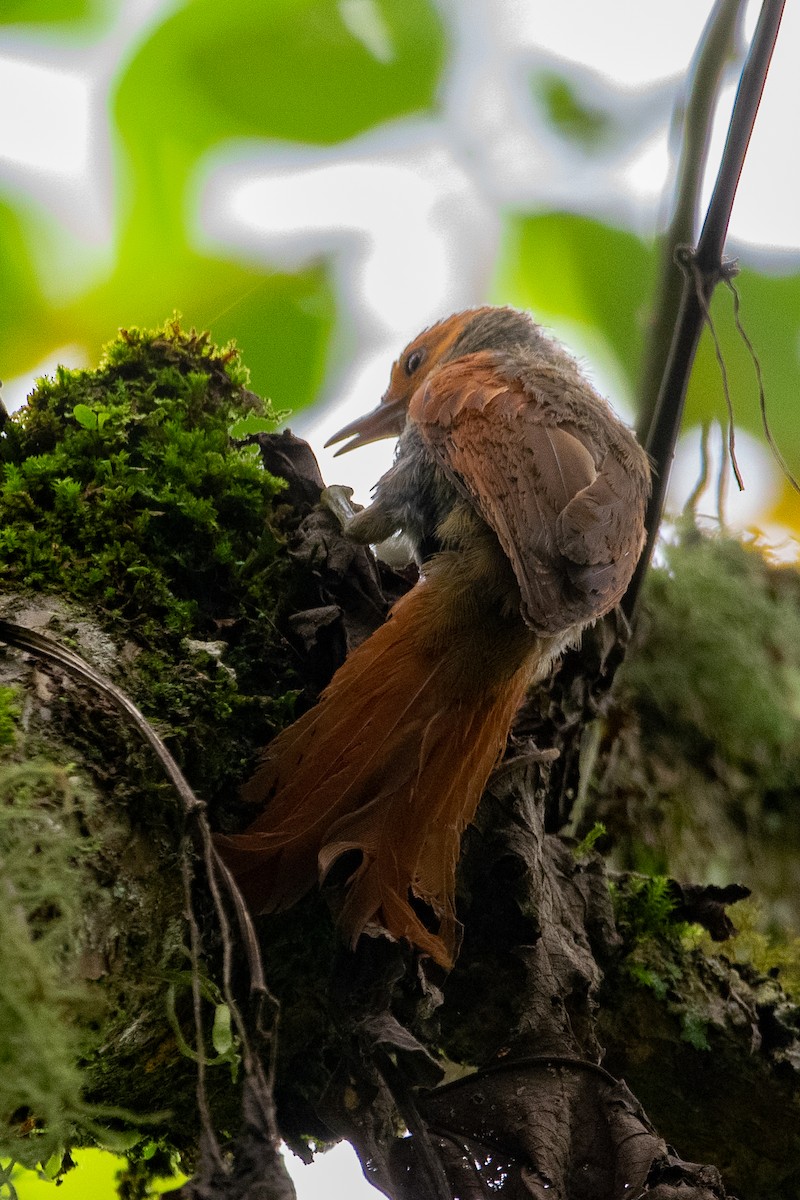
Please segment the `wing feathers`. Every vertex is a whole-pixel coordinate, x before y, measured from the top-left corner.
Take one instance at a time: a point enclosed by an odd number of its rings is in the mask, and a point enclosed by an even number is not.
[[[512,372],[500,356],[484,350],[453,361],[432,374],[412,398],[409,412],[434,458],[459,490],[466,493],[495,534],[512,566],[522,594],[522,616],[536,632],[554,634],[598,618],[621,599],[642,547],[644,507],[649,488],[648,460],[634,438],[580,376],[572,363],[520,358]]]

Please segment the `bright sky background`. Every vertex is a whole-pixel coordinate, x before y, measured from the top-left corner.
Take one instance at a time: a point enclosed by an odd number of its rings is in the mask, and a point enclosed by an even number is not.
[[[326,480],[354,484],[360,501],[391,462],[392,444],[380,444],[334,462],[321,443],[345,422],[375,406],[386,385],[390,364],[411,336],[438,317],[487,297],[504,207],[579,207],[640,233],[654,229],[667,167],[666,125],[657,119],[688,63],[711,6],[708,0],[558,0],[439,0],[454,47],[438,116],[402,121],[333,148],[269,147],[244,159],[238,147],[223,148],[204,164],[197,186],[195,224],[198,244],[250,254],[271,266],[296,266],[322,254],[334,256],[337,295],[350,317],[355,350],[340,361],[327,387],[328,408],[294,426],[315,445]],[[0,28],[0,187],[37,198],[81,237],[87,254],[75,268],[76,288],[108,262],[113,251],[113,180],[107,96],[114,75],[146,36],[152,21],[180,6],[180,0],[119,0],[111,26],[89,45],[50,36],[41,26]],[[731,243],[756,265],[760,248],[800,250],[800,154],[792,114],[797,114],[800,53],[800,5],[788,5],[731,224]],[[575,155],[567,155],[549,130],[532,119],[527,80],[532,69],[553,54],[584,68],[586,95],[617,109],[640,131],[636,152],[609,165],[588,158],[576,178]],[[728,513],[731,523],[747,524],[772,487],[773,469],[764,447],[741,434],[736,445],[749,488],[741,498],[731,494]],[[340,1178],[329,1172],[353,1155],[343,1147],[327,1157],[327,1172],[297,1168],[299,1200],[375,1195],[358,1174]],[[341,15],[378,56],[388,51],[373,0],[339,0]],[[673,503],[680,504],[697,475],[696,435],[689,435],[675,465]],[[84,366],[80,347],[64,346],[33,374],[52,369],[57,361]],[[32,380],[5,381],[4,396],[9,406],[22,401]],[[711,161],[716,162],[729,113],[722,111]],[[594,374],[602,391],[613,389],[597,362]],[[578,353],[589,354],[568,330],[558,330]],[[760,5],[750,4],[748,33]]]

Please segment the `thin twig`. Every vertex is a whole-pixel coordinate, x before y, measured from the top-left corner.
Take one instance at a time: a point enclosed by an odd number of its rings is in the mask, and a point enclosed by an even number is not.
[[[800,483],[789,467],[772,433],[767,416],[765,391],[761,364],[752,342],[745,330],[741,321],[739,292],[731,280],[725,281],[732,294],[735,326],[746,347],[754,367],[759,395],[759,404],[763,430],[767,442],[785,478],[796,491],[800,494]]]
[[[697,297],[714,346],[715,355],[719,367],[728,418],[727,425],[727,435],[723,434],[728,446],[728,456],[739,490],[744,491],[744,484],[738,464],[735,449],[735,421],[727,368],[722,350],[707,300],[703,291],[701,278],[694,262],[691,266],[697,292]],[[730,276],[726,275],[726,282],[730,282]]]
[[[705,421],[702,426],[700,450],[701,464],[699,476],[691,492],[687,498],[684,508],[684,514],[697,518],[697,508],[700,498],[708,483],[710,458],[710,421]]]
[[[785,0],[764,0],[754,35],[743,67],[715,185],[696,252],[692,257],[702,281],[702,294],[707,304],[716,285],[725,274],[722,254],[734,199],[780,25]],[[646,520],[648,535],[647,544],[622,605],[627,616],[632,616],[652,554],[665,501],[670,470],[679,431],[688,382],[705,317],[694,280],[688,278],[684,283],[681,306],[654,416],[645,443],[654,465],[655,480]]]
[[[196,1095],[205,1147],[213,1159],[215,1168],[220,1171],[224,1169],[221,1149],[215,1133],[205,1082],[206,1064],[205,1045],[200,986],[200,934],[192,903],[192,875],[190,857],[185,845],[181,857],[181,870],[184,895],[184,917],[189,929],[192,995],[196,1045],[195,1058],[197,1068]]]
[[[260,953],[251,919],[228,868],[223,864],[212,842],[208,825],[203,822],[203,850],[208,884],[221,927],[223,950],[223,971],[222,992],[240,1036],[245,1074],[256,1082],[254,1098],[260,1107],[267,1131],[277,1145],[279,1137],[272,1098],[275,1066],[274,1042],[277,1034],[278,1003],[268,990],[264,980]],[[218,883],[218,876],[235,899],[237,906],[243,908],[245,921],[239,923],[244,942],[252,938],[253,946],[248,951],[248,962],[253,953],[256,968],[250,972],[251,1021],[246,1023],[241,1014],[233,993],[232,976],[232,953],[233,941]],[[248,1031],[251,1025],[260,1040],[272,1042],[268,1058],[269,1072],[265,1078],[261,1057],[252,1047]],[[268,1031],[263,1024],[263,1010],[266,1002],[270,1003],[273,1013],[272,1024]]]
[[[653,316],[648,328],[638,400],[638,434],[643,443],[651,424],[681,302],[683,279],[675,261],[675,247],[694,243],[697,236],[700,200],[712,129],[722,83],[732,52],[738,41],[746,5],[745,0],[717,0],[708,18],[689,69],[685,102],[678,105],[673,118],[671,138],[681,138],[674,190],[674,210],[668,228],[658,240],[658,273],[653,302]]]
[[[518,1069],[561,1067],[595,1074],[611,1087],[618,1087],[621,1081],[599,1064],[591,1060],[569,1055],[544,1055],[535,1054],[495,1061],[469,1074],[435,1088],[428,1093],[428,1098],[437,1098],[446,1093],[455,1092],[489,1075],[504,1073]]]
[[[204,804],[196,795],[162,740],[138,708],[124,692],[98,672],[80,656],[54,640],[36,631],[6,619],[0,619],[0,640],[24,650],[63,668],[104,695],[120,710],[142,739],[150,746],[182,801],[185,814],[204,809]]]
[[[730,463],[729,457],[724,453],[725,433],[724,427],[720,421],[721,457],[717,481],[716,497],[717,509],[717,518],[720,531],[724,533],[727,527],[726,514],[726,506],[729,485]]]

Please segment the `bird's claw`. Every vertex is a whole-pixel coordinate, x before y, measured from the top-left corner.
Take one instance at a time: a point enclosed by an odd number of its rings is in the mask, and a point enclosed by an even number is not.
[[[322,490],[320,497],[320,504],[331,512],[338,520],[343,531],[346,531],[347,527],[358,511],[350,501],[353,494],[353,489],[344,485],[332,484]]]

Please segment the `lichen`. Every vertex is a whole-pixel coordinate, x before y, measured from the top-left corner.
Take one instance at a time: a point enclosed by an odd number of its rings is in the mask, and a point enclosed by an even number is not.
[[[65,771],[44,761],[0,767],[0,864],[5,898],[0,910],[0,1111],[8,1123],[8,1136],[2,1138],[2,1150],[29,1164],[49,1159],[90,1115],[81,1095],[82,1083],[78,1059],[86,1044],[75,1013],[90,1014],[90,997],[75,977],[72,948],[81,935],[82,915],[81,901],[86,889],[87,858],[93,843],[81,830],[81,813],[91,801],[83,787]]]

